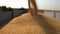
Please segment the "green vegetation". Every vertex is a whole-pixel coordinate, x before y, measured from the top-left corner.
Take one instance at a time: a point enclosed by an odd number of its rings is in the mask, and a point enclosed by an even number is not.
[[[14,8],[8,7],[8,8],[5,6],[0,6],[0,12],[9,12],[19,10],[23,10],[25,12],[29,11],[28,10],[28,9],[21,7],[23,8]]]
[[[6,6],[0,6],[0,12],[5,12],[10,11],[14,11],[14,9],[10,7],[7,8]]]

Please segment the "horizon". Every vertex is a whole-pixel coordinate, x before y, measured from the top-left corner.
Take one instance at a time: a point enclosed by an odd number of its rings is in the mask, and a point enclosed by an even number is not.
[[[60,10],[60,0],[36,0],[37,5],[38,9],[51,10]],[[3,6],[15,8],[23,8],[21,7],[25,8],[28,8],[28,0],[0,0],[0,6]]]

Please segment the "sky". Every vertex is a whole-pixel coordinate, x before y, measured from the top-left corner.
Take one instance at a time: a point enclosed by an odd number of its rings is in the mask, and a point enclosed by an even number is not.
[[[36,0],[36,1],[38,8],[38,9],[42,9],[51,10],[60,10],[60,0]],[[5,6],[15,8],[22,8],[20,7],[28,8],[28,0],[0,0],[0,6],[4,5]]]

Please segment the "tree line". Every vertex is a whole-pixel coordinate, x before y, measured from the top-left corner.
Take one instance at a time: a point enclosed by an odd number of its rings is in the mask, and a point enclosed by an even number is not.
[[[8,7],[8,8],[5,6],[0,6],[0,11],[6,12],[7,11],[14,11],[14,8]]]

